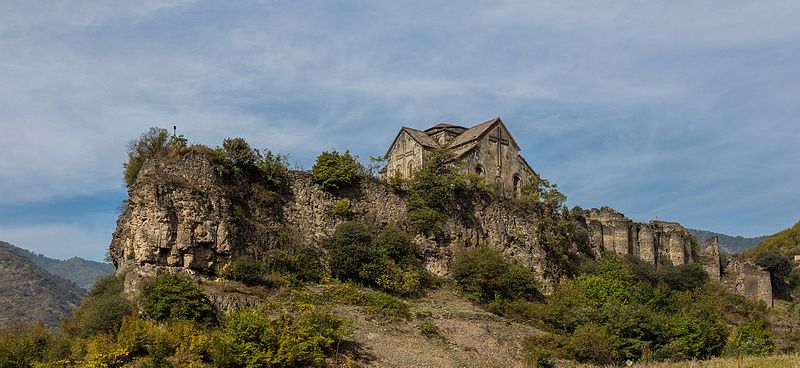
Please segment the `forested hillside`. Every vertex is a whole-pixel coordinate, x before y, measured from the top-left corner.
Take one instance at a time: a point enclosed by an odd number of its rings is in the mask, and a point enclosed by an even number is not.
[[[86,292],[71,282],[44,270],[29,259],[20,255],[12,245],[0,241],[0,325],[16,322],[31,321],[42,321],[46,324],[52,326],[57,324],[60,318],[68,316],[71,312],[80,302]]]
[[[47,271],[73,282],[80,287],[88,290],[98,278],[109,275],[114,272],[114,267],[109,263],[96,262],[77,257],[73,257],[66,260],[53,259],[18,247],[14,247],[14,251],[23,256],[31,260],[37,265]]]

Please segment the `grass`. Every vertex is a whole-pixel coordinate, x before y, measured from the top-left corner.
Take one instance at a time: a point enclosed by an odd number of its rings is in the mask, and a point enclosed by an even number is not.
[[[702,361],[663,362],[647,364],[633,364],[632,367],[641,368],[800,368],[800,355],[772,355],[774,356],[751,357],[725,358],[718,358]],[[564,365],[564,367],[593,367],[586,365],[578,365],[576,366]]]

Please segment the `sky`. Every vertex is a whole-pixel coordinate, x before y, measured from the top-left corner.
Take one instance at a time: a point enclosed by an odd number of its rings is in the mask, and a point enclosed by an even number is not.
[[[501,116],[530,164],[568,196],[568,204],[589,208],[608,205],[638,221],[675,220],[687,227],[745,236],[770,235],[800,220],[800,1],[674,1],[474,1],[145,1],[4,1],[0,2],[0,239],[57,258],[82,257],[102,261],[110,241],[121,201],[128,196],[121,177],[127,143],[152,126],[176,127],[190,142],[216,146],[226,137],[244,136],[253,146],[288,154],[294,167],[310,168],[318,152],[332,148],[350,151],[365,159],[385,152],[401,125],[424,129],[442,121],[468,126]]]

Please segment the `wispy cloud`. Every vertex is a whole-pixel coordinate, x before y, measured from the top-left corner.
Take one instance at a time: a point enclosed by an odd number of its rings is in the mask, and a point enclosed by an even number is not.
[[[113,4],[106,2],[3,2],[0,6],[0,133],[0,208],[122,190],[120,172],[126,142],[152,125],[176,126],[193,141],[214,145],[229,136],[246,136],[254,145],[284,152],[307,168],[317,151],[331,147],[349,149],[363,157],[382,152],[400,124],[421,127],[441,121],[469,124],[500,115],[507,121],[530,162],[569,194],[571,203],[589,206],[608,204],[636,217],[674,216],[690,226],[749,235],[772,232],[796,219],[800,198],[798,161],[800,72],[793,64],[800,54],[800,6],[790,1],[759,4],[740,2],[645,3],[491,2],[274,2],[137,1]]]

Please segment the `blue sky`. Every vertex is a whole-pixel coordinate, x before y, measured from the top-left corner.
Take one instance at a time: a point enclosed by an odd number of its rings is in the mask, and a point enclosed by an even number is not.
[[[2,1],[0,9],[0,239],[61,259],[75,255],[102,260],[114,229],[118,204],[127,196],[120,176],[126,143],[151,126],[175,126],[193,142],[216,146],[226,136],[244,136],[255,146],[289,154],[294,165],[309,168],[316,154],[327,148],[348,149],[364,158],[384,152],[400,125],[425,128],[441,121],[469,125],[501,115],[523,149],[528,162],[569,196],[569,204],[587,208],[608,205],[638,220],[667,219],[692,227],[745,236],[775,233],[800,219],[800,41],[800,3],[791,1],[593,2],[281,1],[227,2],[143,1]]]

